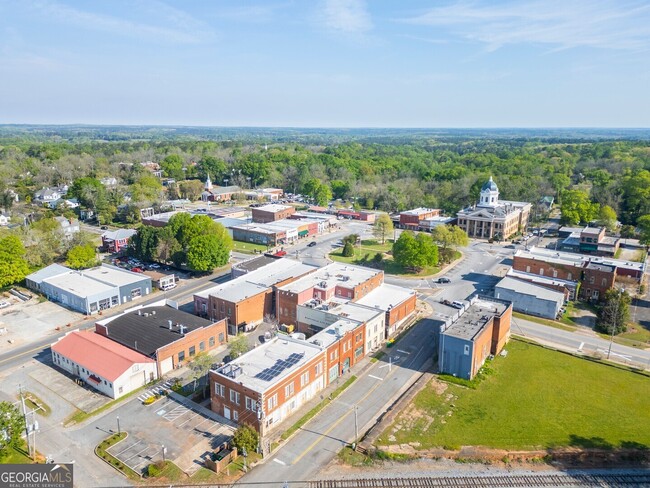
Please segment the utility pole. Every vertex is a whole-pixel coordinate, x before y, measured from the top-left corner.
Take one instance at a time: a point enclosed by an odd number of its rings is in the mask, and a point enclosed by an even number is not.
[[[613,339],[618,323],[618,312],[620,301],[625,290],[623,289],[619,293],[615,306],[614,313],[613,322],[611,325],[612,328],[610,340],[607,356],[608,361],[610,358],[613,343]]]
[[[358,407],[355,403],[354,407],[355,425],[355,445],[359,438],[358,429],[358,419],[357,415]]]
[[[27,410],[24,395],[22,385],[19,385],[19,389],[23,414],[25,425],[26,439],[29,455],[35,462],[36,458],[36,432],[39,427],[38,422],[35,418],[36,409],[29,412]],[[27,416],[31,415],[31,421]],[[33,434],[31,441],[29,436]]]

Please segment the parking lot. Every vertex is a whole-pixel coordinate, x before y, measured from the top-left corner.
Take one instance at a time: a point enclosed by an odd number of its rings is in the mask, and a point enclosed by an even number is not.
[[[111,447],[109,452],[136,471],[141,473],[149,464],[163,459],[163,445],[166,450],[165,458],[173,461],[182,470],[189,474],[196,472],[202,465],[202,460],[215,448],[231,438],[235,428],[207,409],[190,402],[186,404],[173,395],[146,407],[138,402],[137,408],[144,409],[148,417],[145,422],[133,426],[125,424],[123,428],[130,434],[125,440]],[[143,430],[142,425],[148,426]]]

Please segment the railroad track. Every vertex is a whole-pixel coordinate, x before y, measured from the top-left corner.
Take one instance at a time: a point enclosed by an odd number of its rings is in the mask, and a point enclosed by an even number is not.
[[[449,487],[462,488],[517,488],[536,487],[543,488],[566,487],[596,487],[600,488],[637,487],[650,487],[650,473],[645,474],[608,474],[596,475],[586,474],[526,475],[496,476],[438,477],[399,478],[344,480],[330,480],[312,481],[308,483],[308,488],[445,488]]]

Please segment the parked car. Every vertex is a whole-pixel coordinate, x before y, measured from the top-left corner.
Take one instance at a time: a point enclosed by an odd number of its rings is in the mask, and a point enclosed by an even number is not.
[[[452,281],[449,278],[445,277],[440,277],[439,279],[438,277],[437,283],[449,283]]]
[[[108,226],[101,226],[101,230],[108,230]]]
[[[141,268],[137,267],[134,267],[130,270],[133,272],[139,273],[143,273],[145,271]]]
[[[317,245],[317,242],[316,241],[312,241],[306,246],[308,247],[312,247]]]
[[[9,302],[2,300],[4,301],[0,301],[0,309],[2,309],[10,306],[11,304]]]
[[[459,301],[452,301],[451,304],[451,306],[455,308],[460,309],[464,308],[464,306],[463,302]]]
[[[156,263],[151,263],[149,266],[150,269],[159,269],[160,267],[160,265]]]

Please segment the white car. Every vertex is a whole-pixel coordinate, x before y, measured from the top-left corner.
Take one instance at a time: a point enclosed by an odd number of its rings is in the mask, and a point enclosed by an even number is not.
[[[0,309],[2,309],[10,306],[11,304],[9,302],[2,300],[4,301],[0,301]]]

